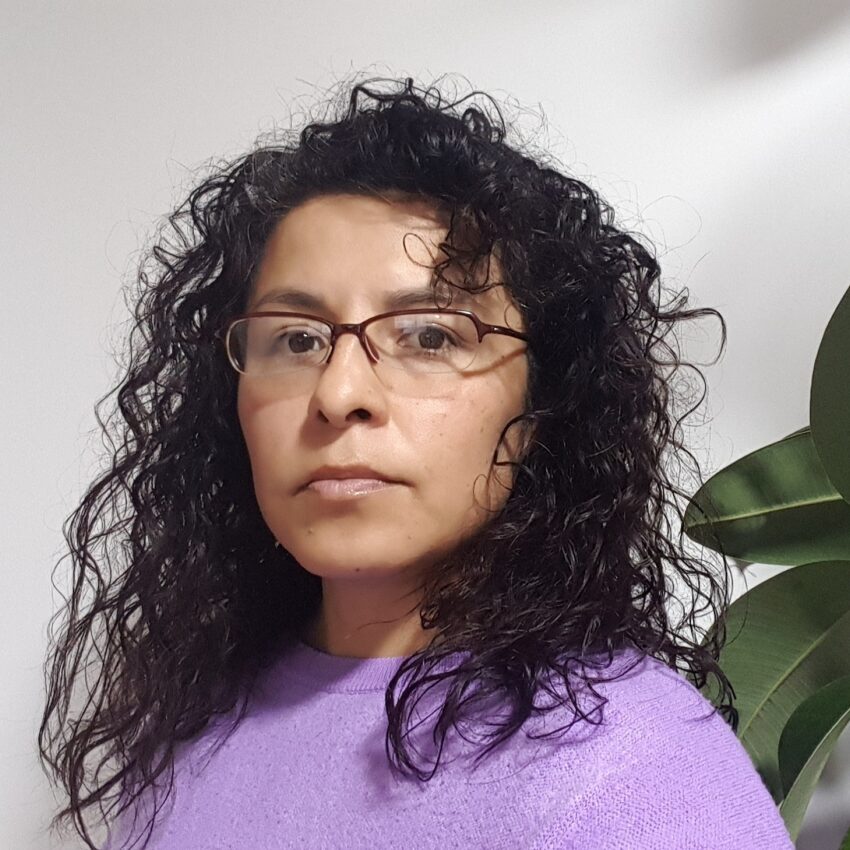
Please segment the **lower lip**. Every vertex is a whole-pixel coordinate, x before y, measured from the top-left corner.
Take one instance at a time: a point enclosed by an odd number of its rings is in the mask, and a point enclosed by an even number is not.
[[[366,495],[388,489],[398,484],[378,479],[352,479],[324,479],[311,482],[306,489],[328,499],[343,499]]]

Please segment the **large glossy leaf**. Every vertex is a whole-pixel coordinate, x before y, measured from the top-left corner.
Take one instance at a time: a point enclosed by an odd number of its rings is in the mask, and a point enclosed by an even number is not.
[[[792,839],[796,840],[803,822],[805,813],[822,771],[850,718],[850,676],[845,676],[832,682],[809,697],[793,712],[780,737],[778,756],[780,773],[784,794],[780,809]]]
[[[683,518],[683,531],[696,541],[710,548],[752,563],[793,565],[850,558],[850,506],[833,486],[821,463],[808,428],[804,428],[776,442],[749,454],[710,477],[691,499]]]
[[[784,790],[779,772],[778,751],[781,734],[793,712],[806,700],[831,682],[850,674],[850,560],[806,564],[789,569],[764,581],[734,601],[728,609],[726,641],[718,662],[735,690],[735,705],[739,713],[738,736],[778,805],[783,798]],[[713,678],[703,686],[704,696],[716,704],[716,684]],[[716,624],[709,629],[708,640]]]
[[[850,501],[850,376],[847,371],[850,364],[850,290],[847,290],[833,313],[822,338],[815,361],[812,377],[809,406],[809,417],[814,445],[832,484],[845,500]]]
[[[731,605],[727,621],[727,640],[719,662],[735,689],[739,720],[738,734],[778,805],[795,841],[819,776],[850,713],[850,503],[850,397],[848,371],[850,360],[850,289],[832,316],[820,345],[813,372],[809,411],[810,427],[806,427],[748,455],[711,477],[693,497],[683,520],[683,531],[695,540],[740,562],[788,565],[792,568],[758,585]],[[706,696],[713,701],[714,683],[706,684]],[[839,849],[850,850],[850,831]]]

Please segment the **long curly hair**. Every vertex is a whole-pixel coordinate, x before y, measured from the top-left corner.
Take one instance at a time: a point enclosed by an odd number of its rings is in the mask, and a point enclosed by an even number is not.
[[[266,239],[283,215],[310,197],[326,193],[399,193],[428,200],[450,213],[445,264],[463,270],[465,282],[493,250],[498,253],[506,285],[524,315],[528,336],[529,377],[524,412],[515,421],[534,425],[533,440],[515,468],[514,486],[504,506],[422,577],[421,626],[439,637],[405,660],[386,689],[387,753],[391,768],[426,781],[434,775],[416,764],[406,746],[404,727],[423,672],[457,651],[465,660],[440,674],[450,686],[436,726],[441,736],[462,717],[470,684],[478,683],[476,699],[495,695],[511,708],[479,759],[516,732],[533,711],[540,689],[577,708],[576,688],[596,682],[582,660],[594,649],[611,659],[625,645],[681,671],[700,689],[713,674],[721,688],[714,706],[737,733],[734,690],[718,664],[731,590],[708,563],[685,555],[681,528],[675,542],[665,510],[688,498],[667,476],[667,463],[683,454],[700,465],[679,439],[679,424],[698,404],[676,418],[675,374],[684,361],[664,339],[677,321],[714,313],[720,320],[725,348],[726,323],[715,309],[685,309],[686,292],[663,309],[658,261],[640,237],[615,226],[613,209],[587,184],[564,174],[522,143],[508,144],[504,117],[492,96],[482,105],[446,98],[438,87],[373,77],[347,84],[328,102],[334,113],[255,142],[249,153],[212,166],[164,224],[139,267],[129,362],[118,386],[94,406],[99,426],[110,433],[98,409],[115,390],[120,421],[108,470],[99,475],[62,528],[73,563],[73,592],[50,622],[46,707],[38,736],[40,756],[71,801],[50,822],[71,820],[89,848],[94,848],[82,811],[109,798],[123,811],[170,768],[177,744],[195,737],[218,714],[243,718],[254,683],[284,643],[314,619],[322,599],[321,579],[303,569],[276,541],[260,514],[236,409],[237,374],[226,360],[220,329],[245,308]],[[98,678],[91,685],[80,662],[87,645],[99,653]],[[69,718],[72,690],[84,678],[86,704],[81,716]],[[671,621],[666,605],[683,601],[683,590],[691,593],[680,622]],[[702,642],[696,618],[704,610],[713,614],[713,625]],[[88,792],[86,760],[101,756]],[[564,686],[560,694],[548,686],[552,672]],[[100,773],[109,761],[117,769],[103,782]],[[55,640],[54,624],[62,615],[63,633]],[[395,690],[403,677],[409,683],[397,700]]]

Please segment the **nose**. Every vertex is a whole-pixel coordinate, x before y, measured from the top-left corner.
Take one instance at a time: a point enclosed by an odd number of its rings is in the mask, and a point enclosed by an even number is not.
[[[313,389],[313,396],[311,404],[323,419],[342,429],[352,418],[382,420],[386,417],[386,400],[382,383],[373,368],[373,360],[368,350],[368,343],[361,344],[356,333],[345,331],[338,336],[328,358],[323,365]]]
[[[376,359],[370,350],[370,347],[365,337],[365,333],[361,337],[358,333],[357,326],[343,325],[340,329],[327,360],[325,361],[326,365],[330,363],[333,357],[346,335],[354,337],[354,341],[349,344],[363,349],[370,365],[374,363]],[[344,356],[338,359],[348,359],[348,358]]]

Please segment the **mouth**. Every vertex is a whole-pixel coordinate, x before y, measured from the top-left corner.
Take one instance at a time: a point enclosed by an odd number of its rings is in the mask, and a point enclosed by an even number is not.
[[[304,488],[304,492],[312,493],[323,499],[337,500],[361,497],[386,491],[394,487],[403,486],[399,483],[375,478],[346,478],[342,479],[319,479],[312,481]]]

